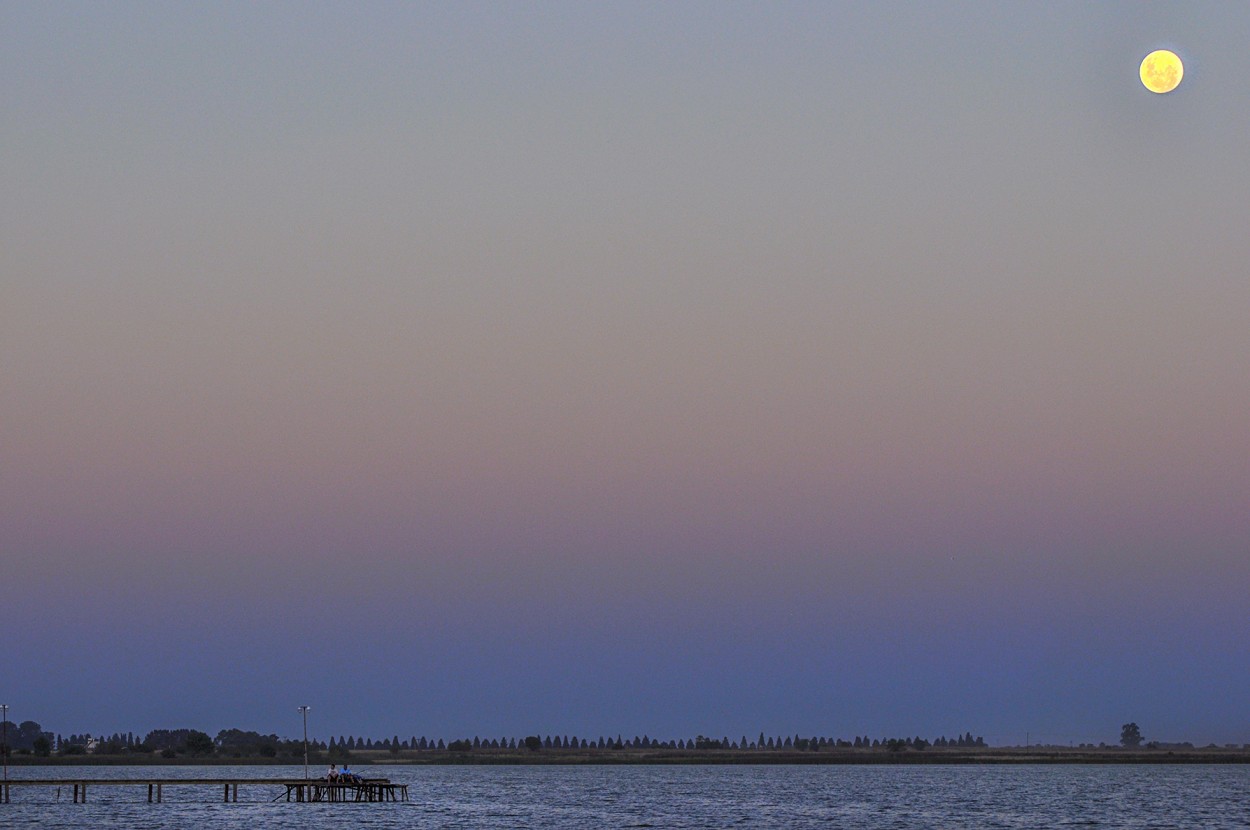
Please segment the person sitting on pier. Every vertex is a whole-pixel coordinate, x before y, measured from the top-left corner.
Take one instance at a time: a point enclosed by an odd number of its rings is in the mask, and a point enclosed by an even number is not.
[[[347,783],[357,783],[359,779],[350,769],[346,764],[344,764],[339,774],[339,779]]]
[[[337,781],[339,777],[339,772],[335,765],[331,764],[327,773],[326,778],[327,782],[333,783]]]

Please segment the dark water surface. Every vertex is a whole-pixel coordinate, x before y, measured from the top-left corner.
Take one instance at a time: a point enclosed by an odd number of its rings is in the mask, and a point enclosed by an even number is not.
[[[640,828],[1245,828],[1250,827],[1250,768],[1243,766],[918,766],[368,767],[364,773],[410,784],[411,801],[405,804],[301,804],[270,801],[285,791],[274,787],[242,787],[237,804],[220,804],[221,791],[207,787],[165,788],[165,803],[147,804],[145,787],[93,787],[87,804],[70,804],[70,790],[51,787],[13,789],[13,804],[0,805],[0,828],[302,828]],[[302,768],[218,767],[21,768],[10,771],[10,778],[161,778],[299,777]]]

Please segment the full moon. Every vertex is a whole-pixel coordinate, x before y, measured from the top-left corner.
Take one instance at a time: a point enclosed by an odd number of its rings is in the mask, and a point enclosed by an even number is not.
[[[1157,50],[1146,56],[1140,67],[1140,77],[1144,86],[1153,93],[1167,93],[1175,89],[1182,80],[1183,72],[1183,65],[1179,57],[1173,52],[1166,50]]]

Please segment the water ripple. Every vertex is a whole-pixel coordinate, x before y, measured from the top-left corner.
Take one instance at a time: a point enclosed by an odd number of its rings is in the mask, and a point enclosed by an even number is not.
[[[171,830],[187,828],[327,830],[385,828],[552,828],[556,830],[592,828],[814,828],[851,830],[997,828],[1008,830],[1055,827],[1143,830],[1158,828],[1217,830],[1250,827],[1250,769],[1238,766],[948,766],[729,767],[711,766],[602,767],[372,767],[369,772],[409,784],[413,801],[400,804],[295,804],[273,801],[274,787],[241,787],[237,805],[213,801],[214,791],[205,787],[166,787],[163,804],[147,804],[145,787],[94,787],[86,804],[71,804],[68,786],[58,794],[55,787],[13,790],[14,803],[0,806],[0,827]],[[42,778],[143,777],[155,774],[152,768],[21,768],[13,777]],[[289,771],[254,767],[160,768],[161,777],[276,777]]]

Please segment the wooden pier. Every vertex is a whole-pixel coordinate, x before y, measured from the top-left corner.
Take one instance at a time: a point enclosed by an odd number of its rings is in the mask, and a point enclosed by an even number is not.
[[[408,801],[407,784],[392,784],[386,779],[362,779],[351,783],[338,781],[330,782],[324,780],[300,781],[286,784],[286,801],[307,802],[365,802]]]
[[[51,787],[60,792],[68,790],[73,803],[87,803],[88,789],[96,787],[146,787],[147,803],[160,803],[164,801],[166,787],[199,787],[221,792],[223,803],[237,803],[240,786],[285,788],[270,801],[283,799],[287,802],[331,802],[335,803],[358,802],[408,802],[408,784],[394,784],[385,778],[362,778],[353,782],[287,778],[275,779],[247,778],[213,779],[145,778],[118,778],[114,779],[12,779],[0,785],[0,804],[11,804],[11,789],[25,787]]]

